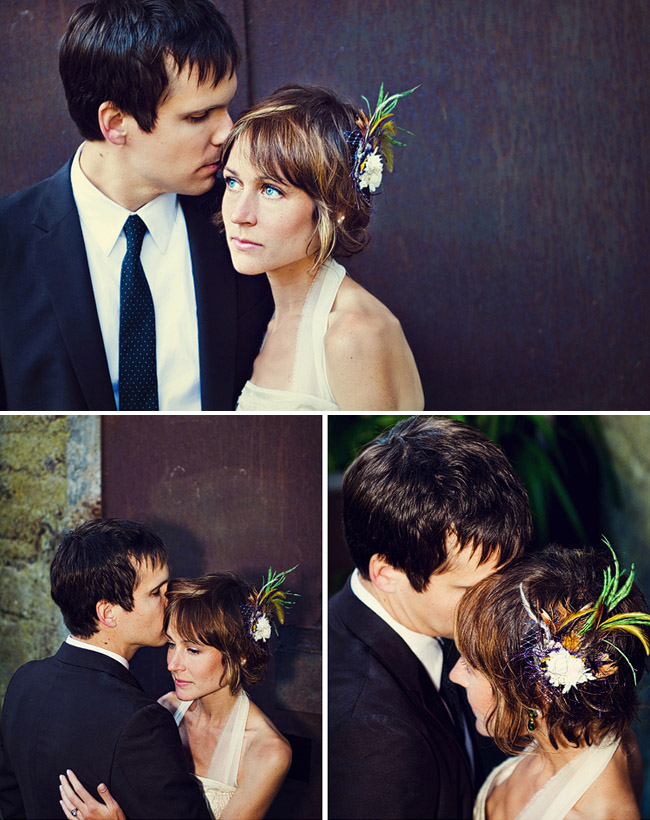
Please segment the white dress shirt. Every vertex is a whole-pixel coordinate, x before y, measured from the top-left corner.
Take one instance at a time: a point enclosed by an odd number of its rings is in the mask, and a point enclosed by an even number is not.
[[[156,329],[156,349],[159,410],[201,410],[197,311],[191,258],[185,218],[176,194],[168,193],[157,197],[138,210],[137,214],[146,224],[148,231],[144,238],[140,258],[153,297]],[[90,182],[81,169],[80,160],[83,143],[74,157],[71,169],[71,184],[80,219],[97,311],[116,403],[119,409],[119,315],[121,267],[126,248],[123,226],[131,212],[111,200]]]
[[[66,643],[76,647],[100,653],[110,657],[117,661],[129,671],[129,663],[123,656],[111,651],[79,640],[70,635],[66,639]]]

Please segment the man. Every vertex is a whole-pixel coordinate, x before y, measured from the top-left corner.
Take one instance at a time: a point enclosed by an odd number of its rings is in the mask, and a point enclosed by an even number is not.
[[[173,410],[232,409],[256,357],[273,304],[265,277],[240,277],[233,270],[225,241],[212,222],[224,189],[221,180],[214,191],[222,144],[233,125],[227,109],[235,93],[240,53],[228,23],[209,0],[95,0],[82,6],[72,15],[61,43],[59,65],[69,111],[85,141],[73,157],[56,175],[0,202],[0,239],[3,249],[0,284],[0,410]]]
[[[144,693],[129,671],[129,661],[141,646],[161,646],[167,639],[163,633],[164,595],[168,579],[167,552],[160,538],[139,523],[116,520],[96,520],[83,524],[64,538],[51,564],[51,591],[71,634],[53,657],[30,662],[16,671],[7,690],[2,714],[0,756],[0,812],[3,818],[61,818],[59,776],[71,767],[94,795],[96,783],[105,782],[129,818],[207,818],[209,814],[198,785],[188,772],[178,732],[171,714]]]
[[[343,487],[345,537],[356,569],[345,587],[329,604],[329,804],[330,818],[470,818],[476,783],[482,776],[477,749],[456,688],[448,679],[454,646],[439,640],[453,637],[454,611],[464,591],[519,554],[531,536],[531,520],[526,494],[503,453],[479,431],[452,419],[419,417],[406,419],[366,447],[346,471]]]

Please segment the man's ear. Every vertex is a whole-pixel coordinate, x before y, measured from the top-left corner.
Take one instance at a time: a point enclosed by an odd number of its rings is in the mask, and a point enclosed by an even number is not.
[[[123,145],[126,141],[127,134],[126,119],[126,115],[111,102],[106,101],[99,106],[98,113],[98,123],[104,139],[115,145]]]
[[[105,600],[102,600],[96,603],[96,614],[98,619],[101,624],[109,628],[113,628],[117,626],[118,621],[117,617],[116,606]]]
[[[386,557],[376,554],[371,557],[369,564],[369,572],[370,580],[377,589],[384,593],[391,593],[396,590],[400,581],[400,578],[404,573],[397,569],[387,562]]]

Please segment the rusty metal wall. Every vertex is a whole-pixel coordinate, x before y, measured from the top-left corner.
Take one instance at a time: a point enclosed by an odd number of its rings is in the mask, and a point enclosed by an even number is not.
[[[428,410],[650,410],[650,372],[645,318],[650,302],[650,5],[644,0],[406,0],[232,0],[220,3],[247,49],[247,69],[233,110],[288,81],[325,83],[360,102],[360,94],[373,98],[382,80],[391,91],[422,84],[416,95],[400,104],[398,121],[415,133],[404,150],[397,149],[396,170],[377,199],[370,247],[348,265],[351,272],[399,315],[422,372]],[[54,170],[77,144],[57,85],[55,45],[67,13],[77,2],[4,2],[0,11],[5,128],[2,134],[3,192],[14,190]]]
[[[223,569],[237,570],[259,585],[270,564],[275,570],[300,565],[287,579],[287,588],[300,594],[279,635],[265,681],[251,689],[251,697],[291,741],[294,748],[294,766],[270,812],[269,817],[318,818],[321,810],[321,559],[321,451],[321,417],[219,415],[215,416],[102,416],[102,514],[144,521],[163,537],[170,551],[172,575],[195,575]],[[131,663],[146,690],[156,697],[170,689],[170,677],[165,668],[165,649],[141,649]]]

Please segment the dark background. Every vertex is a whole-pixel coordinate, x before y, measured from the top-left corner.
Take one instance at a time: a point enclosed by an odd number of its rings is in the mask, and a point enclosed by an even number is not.
[[[170,551],[171,577],[190,576],[227,569],[239,572],[259,588],[271,565],[275,571],[299,566],[289,575],[283,588],[299,594],[294,606],[288,610],[285,623],[271,640],[272,657],[264,681],[248,690],[252,699],[293,745],[292,768],[267,816],[271,818],[319,818],[321,814],[321,664],[322,600],[321,595],[322,541],[322,424],[320,416],[194,415],[102,416],[102,515],[143,521],[162,537]],[[131,662],[131,668],[148,693],[156,698],[173,688],[166,666],[166,649],[141,648]]]
[[[396,171],[377,198],[370,246],[348,269],[400,318],[421,370],[428,407],[440,410],[650,410],[650,380],[645,327],[650,298],[650,157],[650,4],[645,0],[334,0],[218,0],[246,53],[233,113],[287,81],[306,81],[330,85],[360,104],[362,93],[374,102],[382,80],[389,92],[422,86],[399,105],[397,121],[415,134],[396,154]],[[56,44],[78,0],[3,0],[0,10],[0,62],[3,79],[0,193],[10,193],[55,172],[80,142],[67,114],[57,72]]]

